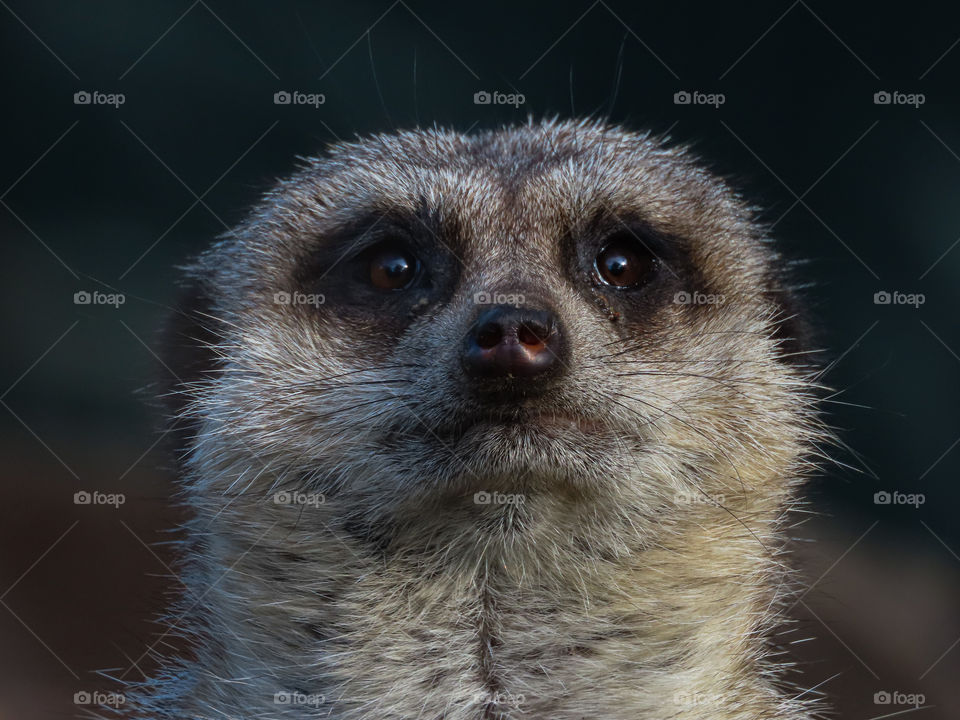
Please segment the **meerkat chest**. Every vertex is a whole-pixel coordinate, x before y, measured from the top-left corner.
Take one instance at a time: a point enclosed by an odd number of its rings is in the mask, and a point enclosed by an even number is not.
[[[389,573],[377,579],[367,578],[341,597],[327,650],[323,654],[328,695],[338,698],[345,709],[344,717],[416,717],[461,720],[509,718],[659,717],[656,712],[676,694],[666,669],[682,652],[676,643],[661,642],[645,633],[644,613],[614,600],[609,593],[599,593],[595,602],[585,602],[586,588],[525,587],[501,578],[460,576],[389,582]],[[375,716],[362,714],[374,708]]]

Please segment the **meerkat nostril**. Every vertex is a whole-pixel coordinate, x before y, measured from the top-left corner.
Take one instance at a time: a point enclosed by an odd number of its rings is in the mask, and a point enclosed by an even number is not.
[[[525,323],[519,326],[517,333],[517,337],[520,343],[532,350],[540,349],[545,346],[548,333],[546,332],[545,328],[535,326]]]

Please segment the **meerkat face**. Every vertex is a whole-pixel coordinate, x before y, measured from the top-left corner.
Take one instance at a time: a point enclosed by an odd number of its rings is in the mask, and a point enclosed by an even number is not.
[[[209,483],[237,486],[228,468],[248,468],[257,457],[269,489],[316,487],[332,497],[342,492],[381,507],[420,508],[425,498],[470,496],[478,491],[616,497],[651,507],[668,494],[744,488],[741,460],[760,446],[771,464],[790,451],[780,439],[803,406],[801,374],[788,359],[789,316],[777,260],[739,197],[681,150],[666,147],[654,139],[595,124],[546,123],[470,136],[438,131],[409,132],[339,145],[275,188],[245,223],[206,254],[194,271],[208,305],[205,323],[214,331],[204,373],[186,384],[191,400],[185,412],[199,423],[192,461]]]

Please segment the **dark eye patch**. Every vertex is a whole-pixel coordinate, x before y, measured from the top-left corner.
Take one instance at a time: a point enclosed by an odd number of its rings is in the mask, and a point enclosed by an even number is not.
[[[633,214],[615,215],[605,209],[570,233],[564,244],[564,252],[570,260],[569,271],[572,279],[593,299],[600,310],[613,320],[641,320],[662,305],[697,275],[687,241],[664,233],[640,216]]]
[[[360,256],[373,247],[391,238],[396,238],[405,243],[410,232],[409,223],[401,216],[370,212],[360,215],[316,238],[309,255],[300,262],[294,272],[295,281],[301,287],[313,284],[322,284],[326,277],[332,275],[341,275],[352,259]]]
[[[439,214],[423,207],[416,212],[397,211],[387,212],[369,211],[317,238],[314,249],[295,271],[294,281],[301,292],[325,298],[317,312],[349,316],[377,327],[405,327],[417,313],[422,312],[451,293],[459,271],[456,260],[448,248],[451,230],[440,222]]]

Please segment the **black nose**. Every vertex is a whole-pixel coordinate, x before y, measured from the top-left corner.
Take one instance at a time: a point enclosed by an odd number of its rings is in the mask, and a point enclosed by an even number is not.
[[[485,311],[479,316],[466,337],[462,358],[464,368],[468,375],[475,378],[503,379],[512,378],[538,378],[546,376],[557,370],[561,362],[560,355],[562,340],[559,323],[553,313],[547,311],[517,308],[509,305],[496,305]]]

